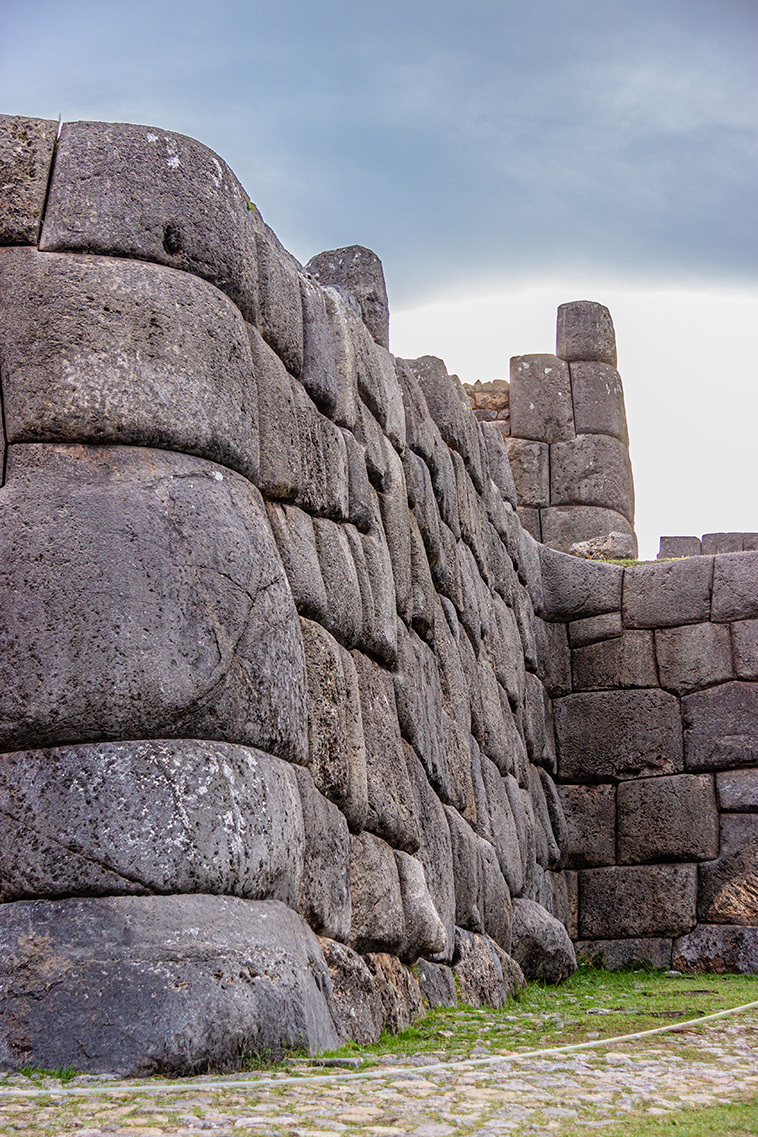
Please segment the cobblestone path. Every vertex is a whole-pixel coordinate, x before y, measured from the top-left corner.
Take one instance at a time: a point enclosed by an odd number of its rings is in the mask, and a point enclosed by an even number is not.
[[[351,1079],[350,1075],[313,1080],[325,1072],[302,1066],[302,1079],[292,1081],[290,1072],[275,1076],[272,1085],[214,1088],[209,1084],[219,1078],[194,1078],[160,1095],[149,1092],[150,1083],[107,1082],[123,1092],[62,1096],[53,1082],[49,1098],[0,1098],[0,1133],[21,1137],[39,1134],[72,1137],[163,1137],[195,1137],[204,1133],[225,1137],[325,1137],[363,1133],[372,1137],[497,1137],[502,1134],[564,1133],[578,1126],[601,1133],[607,1126],[639,1114],[655,1116],[758,1094],[758,1015],[753,1012],[700,1027],[697,1032],[684,1030],[626,1044],[557,1056],[439,1069],[445,1055],[383,1056],[370,1079]],[[69,1086],[97,1088],[96,1078],[80,1076]],[[30,1086],[29,1080],[17,1075],[3,1080],[4,1086]],[[236,1076],[239,1083],[258,1076],[250,1072]]]

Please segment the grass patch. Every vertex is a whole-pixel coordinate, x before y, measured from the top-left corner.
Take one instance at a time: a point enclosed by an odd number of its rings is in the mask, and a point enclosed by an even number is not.
[[[758,1099],[691,1109],[665,1117],[647,1117],[639,1115],[601,1129],[603,1137],[660,1137],[751,1137],[758,1134]],[[560,1137],[586,1137],[586,1127],[565,1128]]]

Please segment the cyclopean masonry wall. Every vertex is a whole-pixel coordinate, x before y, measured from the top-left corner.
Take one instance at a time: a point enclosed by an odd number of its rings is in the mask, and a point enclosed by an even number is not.
[[[461,388],[438,359],[396,360],[388,353],[386,295],[380,261],[361,246],[321,254],[303,269],[281,246],[224,162],[197,141],[147,127],[93,123],[55,123],[1,118],[0,356],[5,462],[0,499],[2,618],[0,757],[0,1065],[147,1073],[233,1067],[244,1053],[299,1045],[322,1050],[349,1036],[365,1042],[444,1002],[501,1004],[530,975],[558,981],[575,966],[566,924],[585,942],[687,935],[695,922],[692,887],[701,861],[701,926],[676,948],[691,968],[713,959],[718,936],[726,966],[758,966],[758,930],[744,903],[740,930],[724,930],[718,880],[741,886],[733,858],[747,865],[754,751],[756,553],[682,562],[715,566],[706,597],[664,587],[648,571],[584,562],[542,546],[522,527],[505,442],[494,423],[478,423]],[[711,826],[700,845],[629,844],[627,788],[663,793],[670,784]],[[665,638],[682,623],[721,639],[733,621],[734,667],[677,691],[660,662],[687,648]],[[638,920],[619,923],[619,905],[596,903],[636,872]],[[600,683],[580,671],[582,644],[622,654]],[[656,659],[638,690],[625,659],[645,638]],[[714,844],[709,779],[723,811],[721,845]],[[599,786],[614,821],[589,822]],[[664,899],[677,913],[662,930],[654,915]],[[732,787],[711,770],[742,769]],[[739,566],[721,587],[719,563]]]

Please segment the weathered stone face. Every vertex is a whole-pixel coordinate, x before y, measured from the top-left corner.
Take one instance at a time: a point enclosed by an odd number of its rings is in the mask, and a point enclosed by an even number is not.
[[[57,127],[56,121],[0,114],[0,183],[3,187],[2,205],[0,205],[0,245],[35,245],[38,240],[56,137]]]
[[[589,301],[576,301],[560,305],[558,309],[556,353],[561,359],[571,361],[595,361],[604,363],[615,368],[616,356],[615,331],[610,313],[607,308],[598,303]]]
[[[362,246],[355,245],[344,248],[323,252],[311,258],[306,267],[307,271],[322,284],[340,286],[352,293],[360,307],[362,318],[376,343],[384,348],[388,348],[389,326],[389,313],[386,288],[381,262],[374,252]]]
[[[700,887],[698,906],[698,916],[705,923],[720,923],[736,925],[758,925],[758,817],[748,814],[722,814],[720,847],[715,850],[716,859],[699,867]]]
[[[593,692],[570,695],[555,702],[556,737],[560,777],[573,781],[626,779],[642,775],[678,773],[683,769],[682,732],[678,701],[675,697],[657,689]]]
[[[687,696],[681,701],[684,726],[685,762],[689,770],[709,770],[754,765],[758,760],[758,686],[749,683],[731,682]]]
[[[579,874],[580,906],[579,932],[582,939],[659,936],[676,936],[692,930],[696,922],[697,869],[695,865],[658,864],[639,866],[623,866],[582,870]]]
[[[516,438],[552,443],[571,439],[575,436],[569,369],[566,363],[552,355],[530,355],[514,357],[511,361],[511,388],[510,392],[511,434]]]
[[[618,788],[618,859],[620,863],[654,863],[664,861],[707,861],[718,855],[719,845],[718,816],[712,775],[679,774],[621,783]]]

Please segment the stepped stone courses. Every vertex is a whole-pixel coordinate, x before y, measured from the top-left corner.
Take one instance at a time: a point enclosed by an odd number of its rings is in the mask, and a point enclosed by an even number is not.
[[[633,491],[612,321],[603,306],[581,300],[560,308],[556,353],[516,357],[511,377],[465,390],[436,356],[397,360],[387,351],[389,314],[381,262],[361,245],[319,254],[304,268],[282,247],[227,166],[201,143],[147,126],[65,123],[56,148],[54,122],[0,116],[0,171],[9,188],[0,207],[0,367],[7,461],[0,496],[0,744],[0,956],[0,1065],[174,1074],[234,1066],[243,1052],[370,1042],[440,1004],[503,1005],[529,977],[558,982],[575,967],[572,937],[587,958],[755,968],[758,727],[758,553],[750,535],[707,535],[687,561],[627,567],[587,560],[611,548],[634,552]]]

